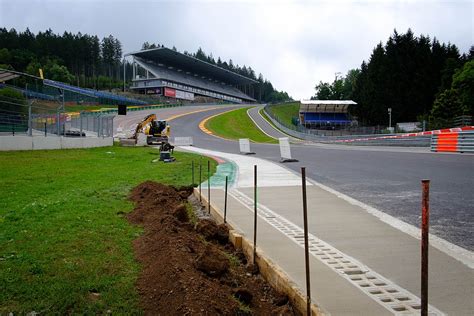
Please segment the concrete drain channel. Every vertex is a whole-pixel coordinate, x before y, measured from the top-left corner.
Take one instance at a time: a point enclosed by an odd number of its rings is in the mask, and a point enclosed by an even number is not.
[[[329,244],[309,233],[309,251],[312,256],[327,266],[392,313],[398,315],[404,315],[419,314],[421,307],[420,299],[415,295],[400,287],[355,259],[348,255],[343,253]],[[275,228],[301,247],[304,248],[304,233],[303,229],[263,205],[257,204],[257,212],[259,217]],[[236,189],[231,189],[228,194],[241,202],[248,209],[253,213],[254,202],[251,198]],[[444,315],[441,311],[430,305],[429,308],[429,315]]]

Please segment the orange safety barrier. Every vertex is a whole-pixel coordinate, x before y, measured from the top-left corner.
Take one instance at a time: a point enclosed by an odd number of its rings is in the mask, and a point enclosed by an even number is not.
[[[437,135],[438,139],[437,140],[436,149],[434,149],[438,152],[457,152],[458,148],[458,137],[459,133],[457,132],[451,132],[449,133],[442,133]]]

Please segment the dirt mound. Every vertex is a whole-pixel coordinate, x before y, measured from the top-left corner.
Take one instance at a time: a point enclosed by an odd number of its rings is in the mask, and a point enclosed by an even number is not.
[[[224,246],[227,242],[228,244],[229,236],[228,227],[224,224],[218,225],[213,221],[208,219],[201,219],[196,226],[196,230],[205,237],[206,240],[211,241],[215,240]]]
[[[130,195],[130,199],[135,202],[135,210],[127,215],[129,221],[144,227],[145,233],[134,241],[134,254],[143,267],[137,282],[142,307],[147,315],[229,315],[244,314],[248,311],[234,295],[238,288],[250,289],[252,297],[250,307],[253,315],[268,315],[278,307],[275,303],[278,294],[269,287],[259,275],[250,275],[241,263],[241,253],[234,250],[228,242],[228,232],[226,227],[200,221],[197,226],[207,226],[206,232],[213,231],[209,236],[210,241],[205,241],[201,234],[188,222],[188,214],[186,209],[187,197],[192,193],[192,188],[174,188],[151,181],[147,181],[134,188]]]
[[[196,268],[210,276],[214,277],[218,277],[224,274],[228,271],[229,267],[229,259],[220,251],[215,247],[208,245],[205,250],[196,260]]]

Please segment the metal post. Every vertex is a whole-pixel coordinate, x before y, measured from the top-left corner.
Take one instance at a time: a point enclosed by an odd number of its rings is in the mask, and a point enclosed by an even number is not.
[[[63,88],[62,93],[62,101],[61,108],[64,113],[65,111],[65,91]],[[59,128],[61,124],[60,119],[60,115],[58,116],[59,120],[59,124],[58,126]],[[63,126],[64,134],[65,137],[65,123]],[[58,135],[59,137],[59,132]]]
[[[126,81],[125,76],[126,78],[126,69],[125,56],[123,59],[123,92],[125,92]]]
[[[228,187],[228,176],[226,176],[225,179],[225,192],[224,209],[224,223],[226,223],[227,204]]]
[[[194,187],[195,180],[194,173],[194,160],[192,160],[192,186]]]
[[[391,120],[392,108],[388,108],[389,120],[389,129],[391,129]]]
[[[254,231],[253,250],[253,264],[255,267],[256,261],[256,250],[257,230],[257,165],[254,165]]]
[[[57,122],[57,134],[59,138],[60,135],[60,119],[59,108],[57,111],[57,118],[56,116]]]
[[[80,137],[82,137],[83,127],[83,115],[82,117],[83,112],[81,110],[80,115]]]
[[[428,256],[429,234],[429,188],[430,180],[422,180],[422,225],[421,254],[421,260],[422,258],[421,267],[421,315],[424,316],[428,315]]]
[[[210,206],[210,162],[208,159],[207,163],[208,179],[207,178],[208,186],[208,209],[209,215],[211,211]]]
[[[16,124],[12,123],[12,135],[15,136],[15,125]]]
[[[28,113],[28,135],[31,136],[32,136],[32,102],[29,102]]]
[[[199,198],[201,203],[202,201],[202,192],[201,188],[202,180],[202,161],[200,157],[199,166]]]
[[[101,119],[100,114],[96,117],[97,127],[97,136],[99,139],[100,135],[101,122],[100,119]]]
[[[45,137],[47,136],[47,124],[45,121],[44,125],[44,129]]]
[[[311,301],[310,278],[309,254],[308,232],[307,209],[306,181],[306,176],[305,167],[301,168],[302,179],[302,183],[303,205],[304,232],[305,254],[306,280],[306,314],[309,316],[311,315]]]

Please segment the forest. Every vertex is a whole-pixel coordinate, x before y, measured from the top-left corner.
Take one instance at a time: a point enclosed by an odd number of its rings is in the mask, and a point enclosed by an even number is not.
[[[38,76],[38,69],[42,68],[47,78],[72,84],[82,87],[98,89],[109,89],[123,87],[123,52],[120,40],[110,35],[101,39],[96,35],[66,32],[61,35],[54,33],[51,29],[35,34],[28,29],[19,32],[13,29],[0,28],[0,68],[6,68]],[[262,74],[257,75],[251,67],[235,65],[232,59],[223,62],[220,57],[215,60],[212,54],[207,55],[200,47],[196,53],[182,52],[185,54],[224,68],[259,81],[255,91],[262,91],[254,96],[264,102],[276,102],[285,101],[290,99],[287,93],[275,90],[270,81],[266,80]],[[130,82],[132,78],[131,64],[126,61],[127,73],[126,81]],[[141,49],[157,48],[162,46],[145,42]]]
[[[353,100],[358,103],[350,109],[351,114],[357,117],[361,125],[388,125],[388,108],[392,108],[392,122],[399,122],[427,121],[430,128],[450,127],[456,117],[474,114],[474,45],[468,53],[461,54],[458,48],[453,44],[440,43],[436,38],[431,39],[425,35],[415,36],[410,28],[406,33],[400,34],[395,30],[385,44],[379,43],[374,49],[368,61],[363,61],[359,69],[350,69],[345,76],[337,77],[332,83],[320,82],[315,86],[316,92],[312,99],[329,100]]]

